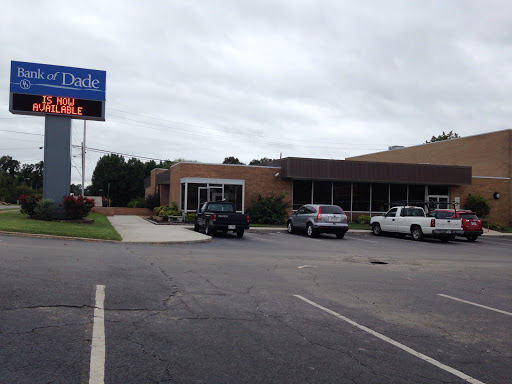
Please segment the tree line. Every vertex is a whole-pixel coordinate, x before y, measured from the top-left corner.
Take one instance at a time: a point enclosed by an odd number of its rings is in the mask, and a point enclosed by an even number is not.
[[[0,201],[10,203],[16,203],[19,196],[34,193],[42,193],[43,185],[43,171],[44,165],[43,161],[33,164],[21,164],[20,161],[14,159],[10,156],[2,156],[0,159]]]

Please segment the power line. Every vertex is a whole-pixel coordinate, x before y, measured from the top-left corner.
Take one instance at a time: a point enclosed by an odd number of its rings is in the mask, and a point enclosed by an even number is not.
[[[116,151],[104,150],[95,148],[87,147],[86,146],[86,150],[94,152],[109,154],[113,154],[130,157],[142,159],[152,160],[165,161],[167,160],[155,158],[142,156],[135,155],[117,152]],[[73,145],[73,147],[77,148],[81,148],[81,146],[77,145]]]
[[[6,130],[0,129],[0,131],[6,132],[17,133],[23,134],[32,135],[44,136],[44,134],[40,134],[24,132],[18,131]]]

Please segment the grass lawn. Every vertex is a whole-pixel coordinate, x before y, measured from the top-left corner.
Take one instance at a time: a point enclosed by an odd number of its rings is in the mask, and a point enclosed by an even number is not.
[[[87,217],[95,220],[93,224],[80,224],[72,223],[52,222],[29,219],[27,215],[22,214],[18,211],[5,211],[0,213],[0,231],[17,232],[24,233],[74,237],[88,238],[110,240],[121,240],[121,237],[110,223],[105,215],[91,213]]]

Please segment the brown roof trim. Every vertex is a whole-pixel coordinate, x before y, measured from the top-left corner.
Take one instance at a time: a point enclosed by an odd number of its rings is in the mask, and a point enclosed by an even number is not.
[[[282,159],[282,167],[281,174],[283,178],[313,180],[350,181],[363,182],[405,183],[418,184],[466,185],[471,185],[472,175],[472,167],[466,166],[454,166],[440,165],[376,162],[341,160],[298,158],[290,157]]]

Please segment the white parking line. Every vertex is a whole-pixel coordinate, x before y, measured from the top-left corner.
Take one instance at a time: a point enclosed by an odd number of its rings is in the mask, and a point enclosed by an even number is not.
[[[443,294],[438,294],[438,296],[440,296],[454,300],[465,303],[473,305],[479,307],[487,309],[493,311],[501,313],[507,315],[512,316],[512,313],[497,309],[479,304],[461,299]]]
[[[89,384],[104,384],[105,351],[105,337],[104,314],[105,286],[103,285],[96,285],[96,301],[94,311],[93,333],[92,336],[91,355],[90,368]]]
[[[299,295],[293,295],[296,297],[340,319],[345,321],[354,326],[368,333],[401,349],[427,362],[452,374],[461,378],[470,383],[477,384],[482,384],[484,383],[463,373],[455,369],[443,364],[436,360],[418,352],[394,340],[368,328],[353,321],[335,312]]]

